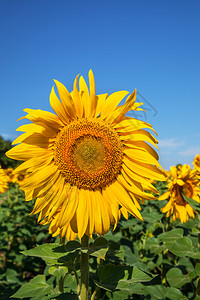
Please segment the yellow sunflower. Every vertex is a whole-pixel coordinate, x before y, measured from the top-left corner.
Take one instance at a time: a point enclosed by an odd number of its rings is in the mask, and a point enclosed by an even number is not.
[[[8,168],[4,170],[6,171],[5,172],[9,178],[9,183],[16,183],[20,185],[25,179],[26,175],[26,173],[24,172],[18,174],[14,173],[14,172],[13,168]]]
[[[148,179],[164,180],[165,177],[160,169],[157,153],[149,144],[156,147],[157,139],[148,131],[153,130],[150,124],[124,115],[130,110],[140,110],[141,103],[135,103],[136,95],[136,90],[126,98],[125,104],[119,105],[122,99],[127,96],[128,91],[119,91],[110,95],[106,94],[95,95],[95,83],[93,73],[89,70],[89,91],[85,81],[81,75],[79,82],[79,90],[77,86],[79,74],[75,79],[72,93],[69,93],[65,86],[56,80],[55,81],[60,101],[53,87],[50,96],[50,103],[56,115],[47,111],[28,109],[23,110],[28,114],[22,119],[26,118],[32,122],[31,124],[23,125],[17,129],[23,132],[12,144],[19,144],[7,152],[8,157],[24,161],[15,171],[16,174],[26,170],[28,176],[21,185],[27,201],[37,198],[32,214],[40,212],[38,220],[43,224],[50,223],[49,232],[54,235],[67,236],[68,240],[75,239],[78,235],[80,239],[84,234],[91,236],[93,232],[101,235],[107,233],[112,223],[115,228],[122,214],[128,219],[128,213],[142,220],[139,201],[146,199],[155,199],[152,194],[143,190],[157,192]]]
[[[1,168],[1,165],[0,168],[0,193],[4,193],[8,188],[8,184],[9,178],[6,174],[4,170],[4,169]]]
[[[194,159],[193,161],[194,169],[196,169],[199,173],[200,171],[200,154],[197,154]]]
[[[172,220],[180,219],[181,223],[188,221],[189,217],[194,218],[195,216],[195,212],[188,202],[184,199],[183,195],[196,201],[200,204],[200,198],[198,195],[200,192],[199,185],[199,181],[197,178],[197,170],[191,170],[191,166],[185,164],[182,166],[180,165],[176,167],[176,166],[170,168],[170,176],[168,182],[168,191],[159,197],[159,200],[164,200],[168,199],[168,202],[165,207],[161,208],[163,213],[167,213],[166,216],[168,217],[173,214]]]

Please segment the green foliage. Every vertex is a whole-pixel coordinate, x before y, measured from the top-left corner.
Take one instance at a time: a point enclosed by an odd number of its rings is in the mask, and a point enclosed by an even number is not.
[[[198,216],[182,225],[179,221],[173,222],[161,213],[160,209],[167,202],[163,201],[146,201],[142,206],[142,214],[144,222],[131,217],[127,220],[121,219],[115,231],[110,231],[103,237],[94,236],[90,241],[90,247],[82,247],[80,241],[69,241],[63,245],[59,244],[59,239],[52,239],[48,234],[47,227],[37,224],[36,217],[29,215],[33,207],[33,202],[25,202],[23,193],[15,186],[10,189],[4,194],[0,196],[0,216],[1,232],[0,241],[1,245],[0,300],[8,299],[12,294],[12,299],[29,299],[33,300],[60,299],[78,299],[78,288],[80,280],[80,259],[81,253],[89,254],[90,274],[90,299],[93,293],[97,295],[92,299],[112,299],[116,300],[129,299],[165,299],[180,300],[192,299],[199,300],[200,288],[200,257],[198,241],[199,237],[199,225]],[[158,182],[156,187],[163,193],[166,187],[164,183]],[[187,199],[189,203],[193,201]]]
[[[33,202],[24,202],[24,194],[19,189],[17,185],[13,185],[6,193],[0,195],[0,246],[1,244],[0,251],[0,300],[6,300],[24,283],[31,279],[39,273],[43,273],[46,265],[39,258],[27,257],[21,254],[21,251],[34,247],[37,243],[42,244],[45,242],[54,241],[48,233],[47,227],[37,224],[36,216],[31,216],[29,215],[33,207]]]
[[[12,148],[11,141],[9,140],[4,140],[0,135],[0,165],[3,169],[10,168],[14,168],[20,163],[16,160],[15,160],[8,158],[5,154],[6,152]]]

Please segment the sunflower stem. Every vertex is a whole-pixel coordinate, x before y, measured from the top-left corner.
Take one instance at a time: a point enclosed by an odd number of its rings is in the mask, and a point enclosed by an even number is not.
[[[88,300],[88,296],[89,278],[89,255],[86,253],[81,253],[81,287],[80,300]],[[89,237],[85,235],[84,235],[81,240],[81,243],[83,247],[88,247],[89,245]]]
[[[74,265],[73,265],[72,269],[73,269],[77,284],[77,293],[79,296],[80,292],[80,289],[79,278]]]

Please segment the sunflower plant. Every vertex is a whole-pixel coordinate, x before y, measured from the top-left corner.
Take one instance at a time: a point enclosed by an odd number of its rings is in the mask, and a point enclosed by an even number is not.
[[[0,193],[4,193],[8,188],[8,186],[9,178],[4,170],[4,169],[1,168],[1,165],[0,167]]]
[[[199,192],[200,194],[199,183],[200,185],[198,178],[196,169],[192,170],[189,165],[184,164],[183,166],[181,165],[174,166],[170,168],[169,176],[168,181],[168,190],[164,194],[159,197],[159,200],[168,200],[167,204],[162,208],[162,213],[167,213],[166,216],[169,217],[172,215],[172,220],[180,219],[181,223],[186,222],[191,218],[195,217],[196,210],[193,207],[193,205],[199,205],[200,201]]]
[[[28,119],[31,123],[20,126],[17,130],[23,132],[13,143],[14,147],[6,153],[8,157],[24,162],[15,169],[14,174],[26,174],[25,179],[20,183],[20,187],[24,192],[26,201],[36,199],[32,214],[38,214],[38,222],[43,225],[49,224],[49,233],[60,238],[60,244],[45,244],[24,252],[25,255],[30,255],[42,257],[49,266],[49,273],[55,275],[59,285],[51,287],[45,280],[44,275],[38,275],[27,285],[19,290],[14,296],[20,298],[30,296],[30,286],[40,287],[37,297],[52,293],[52,297],[60,293],[70,293],[65,287],[66,280],[74,280],[76,288],[72,291],[80,300],[98,297],[98,290],[112,281],[111,273],[116,287],[121,279],[140,281],[148,281],[153,278],[141,270],[125,266],[124,267],[109,263],[102,263],[111,249],[109,244],[103,235],[107,234],[110,228],[116,229],[118,223],[121,218],[128,219],[129,214],[143,221],[140,204],[145,200],[153,200],[158,193],[155,187],[151,182],[155,180],[162,181],[166,179],[158,160],[158,155],[155,149],[158,142],[154,135],[156,133],[150,124],[134,118],[126,116],[127,112],[140,110],[141,103],[136,103],[136,90],[130,94],[126,91],[118,91],[108,96],[108,93],[96,95],[94,75],[90,69],[89,74],[89,89],[83,77],[78,75],[75,79],[71,94],[63,84],[55,80],[57,92],[54,85],[50,94],[50,104],[55,113],[40,110],[28,109],[23,110],[28,114],[20,119]],[[95,257],[98,269],[97,278],[93,280],[96,286],[93,290],[89,289],[89,261]],[[125,104],[121,103],[125,98]]]

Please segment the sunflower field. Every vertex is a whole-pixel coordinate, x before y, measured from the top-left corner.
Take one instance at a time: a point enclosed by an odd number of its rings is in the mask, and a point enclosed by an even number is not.
[[[53,87],[50,94],[50,104],[55,113],[32,109],[25,109],[26,115],[21,118],[30,122],[17,128],[23,132],[12,144],[12,148],[10,143],[1,156],[0,181],[1,254],[0,289],[0,299],[31,299],[35,300],[62,299],[92,300],[109,299],[119,300],[124,299],[191,299],[200,300],[200,196],[200,154],[195,156],[192,167],[186,164],[173,166],[168,170],[164,170],[158,161],[156,132],[149,123],[127,116],[128,111],[139,111],[142,104],[136,102],[136,89],[130,94],[126,91],[119,91],[110,95],[106,94],[96,95],[94,74],[89,70],[89,88],[83,78],[78,75],[75,79],[72,93],[68,91],[63,84],[55,80],[57,91]],[[125,98],[124,104],[119,103]]]
[[[174,221],[164,213],[162,213],[162,208],[166,206],[167,200],[160,201],[154,200],[145,201],[142,206],[143,222],[131,216],[127,220],[122,218],[114,231],[110,231],[102,237],[93,236],[90,240],[90,248],[82,248],[79,240],[66,242],[65,246],[60,246],[59,238],[53,238],[48,232],[48,228],[37,223],[37,217],[29,215],[33,203],[24,201],[24,194],[19,188],[18,183],[8,182],[8,187],[0,196],[1,235],[0,240],[1,248],[0,299],[7,300],[11,295],[13,299],[77,299],[77,280],[76,276],[80,277],[80,266],[79,257],[81,252],[89,254],[89,271],[90,295],[91,299],[200,299],[200,291],[199,280],[200,276],[199,227],[198,214],[183,223],[178,219]],[[161,195],[168,191],[167,182],[157,181],[153,183]],[[187,198],[189,205],[194,208],[196,212],[200,212],[194,201]],[[59,279],[64,277],[63,292],[59,293]]]

